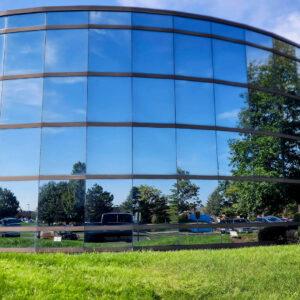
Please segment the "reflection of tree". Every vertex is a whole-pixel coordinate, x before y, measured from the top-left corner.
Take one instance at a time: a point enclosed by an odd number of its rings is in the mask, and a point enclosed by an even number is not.
[[[0,187],[0,219],[7,217],[14,217],[17,215],[19,206],[19,202],[14,194],[9,190],[4,188],[4,189]]]

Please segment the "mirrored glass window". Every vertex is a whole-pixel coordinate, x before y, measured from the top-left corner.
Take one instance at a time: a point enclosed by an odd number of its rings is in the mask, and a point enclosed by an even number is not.
[[[78,72],[87,70],[87,61],[88,31],[84,29],[75,29],[71,30],[48,30],[47,33],[46,49],[45,58],[45,72]]]
[[[88,82],[88,121],[107,122],[128,122],[132,121],[132,103],[131,78],[115,77],[89,77]]]
[[[246,62],[245,47],[244,45],[236,44],[224,41],[213,39],[213,48],[214,70],[214,76],[216,79],[220,79],[229,81],[245,83],[247,82],[247,71]]]
[[[176,174],[176,156],[175,133],[175,129],[163,128],[133,128],[133,172],[136,174]]]
[[[157,27],[162,28],[172,28],[173,26],[173,16],[161,15],[146,13],[133,13],[132,18],[133,16],[132,25],[137,26]]]
[[[200,175],[217,175],[217,165],[216,142],[216,135],[214,131],[203,130],[181,129],[177,129],[177,167],[182,170],[191,174]]]
[[[176,123],[183,124],[206,125],[214,125],[215,123],[214,102],[213,85],[209,83],[196,82],[177,80],[176,83]]]
[[[29,74],[34,73],[43,73],[44,51],[45,35],[44,31],[33,31],[31,32],[12,33],[6,35],[6,48],[4,74],[7,75]]]
[[[215,35],[222,36],[234,39],[244,40],[244,29],[233,26],[226,25],[218,23],[212,23],[212,34]]]
[[[175,71],[176,75],[194,76],[197,77],[211,78],[213,73],[212,66],[212,59],[211,40],[207,38],[185,35],[179,34],[175,34]]]
[[[295,46],[282,41],[281,40],[273,39],[273,48],[278,51],[288,55],[295,56],[296,56],[296,48]]]
[[[133,35],[133,72],[145,73],[168,74],[174,74],[173,57],[173,35],[170,33],[143,31],[134,30],[132,33]]]
[[[300,59],[300,48],[296,47],[295,48],[295,53],[297,58]]]
[[[89,35],[89,71],[108,72],[131,72],[131,32],[128,30],[106,29],[91,29]]]
[[[247,89],[243,88],[224,85],[215,84],[215,92],[216,114],[216,126],[233,127],[248,127],[243,124],[244,113],[245,114],[249,113],[248,108],[248,98]]]
[[[57,127],[51,128],[43,128],[42,131],[41,159],[40,166],[40,174],[44,175],[85,174],[85,150],[86,128],[73,127],[69,128]]]
[[[29,129],[14,129],[0,130],[0,176],[13,176],[34,175],[38,175],[39,171],[40,138],[40,129],[36,128],[31,128]]]
[[[90,14],[89,19],[90,17],[89,22],[90,24],[111,25],[131,25],[131,13],[129,12],[119,12],[99,11],[91,11]]]
[[[128,127],[89,127],[88,130],[87,158],[88,166],[88,174],[132,174],[132,128]]]
[[[3,73],[3,68],[4,52],[4,45],[5,35],[3,34],[1,35],[0,36],[0,75],[4,74]]]
[[[6,17],[0,17],[0,29],[4,29],[5,27],[5,21]]]
[[[48,12],[47,15],[47,25],[71,25],[88,24],[88,12],[84,12],[80,11],[81,12]]]
[[[6,27],[9,28],[10,28],[31,27],[43,25],[45,25],[46,20],[45,15],[44,13],[30,13],[32,14],[27,14],[15,15],[7,16],[7,23]]]
[[[135,78],[133,78],[133,121],[136,122],[161,123],[175,123],[175,110],[174,87],[174,80],[161,79]]]
[[[43,78],[33,78],[31,79],[27,79],[7,80],[3,81],[3,89],[2,100],[1,117],[0,122],[3,124],[32,123],[36,123],[41,122],[42,95],[43,93]]]
[[[43,122],[75,122],[86,121],[87,85],[87,79],[83,77],[63,77],[44,78],[44,92],[43,115]]]
[[[281,139],[281,146],[283,150],[282,161],[280,154],[279,156],[278,163],[283,162],[284,166],[283,167],[283,175],[287,178],[296,179],[300,179],[300,163],[299,159],[300,153],[300,141],[298,140],[285,139]],[[276,140],[274,141],[278,143],[278,139],[274,139]],[[278,165],[278,170],[280,167],[280,165]]]
[[[260,45],[265,47],[272,48],[273,48],[273,41],[272,37],[258,33],[253,31],[245,30],[245,40],[248,42]]]
[[[210,26],[210,22],[195,19],[179,17],[174,17],[174,29],[184,30],[188,31],[204,33],[211,33]]]

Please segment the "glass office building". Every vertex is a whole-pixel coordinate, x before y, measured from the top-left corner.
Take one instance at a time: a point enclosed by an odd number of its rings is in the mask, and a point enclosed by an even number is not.
[[[103,213],[131,213],[141,227],[126,246],[160,245],[202,243],[183,233],[174,225],[188,222],[188,215],[198,210],[218,193],[228,203],[237,207],[237,215],[253,215],[280,212],[299,201],[300,189],[299,151],[300,131],[299,109],[300,97],[300,46],[279,36],[248,26],[213,18],[176,12],[120,7],[49,7],[2,12],[0,19],[0,70],[1,74],[0,123],[0,218],[15,217],[36,220],[40,226],[63,225],[84,226],[100,222]],[[46,243],[28,233],[20,247],[47,247]],[[145,228],[145,224],[172,224],[172,230],[158,232]],[[80,238],[71,246],[78,247],[89,246],[80,232]]]

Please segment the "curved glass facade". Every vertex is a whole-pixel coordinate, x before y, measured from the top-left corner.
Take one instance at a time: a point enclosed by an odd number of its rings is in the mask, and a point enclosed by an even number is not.
[[[131,213],[138,224],[174,224],[188,222],[188,216],[206,205],[217,193],[227,205],[236,207],[236,215],[249,216],[280,213],[288,207],[299,203],[300,187],[299,148],[300,59],[298,47],[263,33],[249,30],[245,27],[228,25],[195,17],[172,15],[162,12],[101,11],[95,10],[65,11],[9,14],[0,18],[0,71],[1,75],[0,130],[0,218],[15,217],[36,220],[38,225],[84,225],[99,224],[103,213]],[[128,246],[190,244],[205,243],[202,237],[198,239],[173,227],[172,231],[156,232],[137,230]],[[27,233],[19,247],[51,247],[50,243]],[[66,247],[101,246],[103,243],[90,243],[80,232],[78,241],[62,244]],[[109,245],[120,246],[125,244],[112,240]],[[12,247],[6,239],[0,247]],[[212,238],[211,243],[220,241]]]

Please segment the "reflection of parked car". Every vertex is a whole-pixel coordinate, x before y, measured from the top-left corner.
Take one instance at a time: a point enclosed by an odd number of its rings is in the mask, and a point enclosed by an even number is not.
[[[71,231],[60,231],[59,234],[62,238],[64,240],[76,240],[78,239],[77,234]],[[72,227],[72,225],[64,225],[67,227]]]
[[[17,227],[21,226],[19,221],[17,219],[13,218],[5,218],[1,220],[1,226],[4,227]],[[20,232],[2,232],[1,235],[3,237],[20,237]]]
[[[250,223],[249,222],[248,220],[241,218],[233,218],[235,219],[230,219],[222,220],[221,219],[220,224],[232,224],[233,226],[230,228],[221,228],[221,233],[230,233],[230,231],[234,231],[233,230],[240,233],[252,233],[252,229],[251,227],[247,227],[246,224]],[[236,227],[235,229],[234,224],[245,224],[246,227]]]
[[[101,230],[101,226],[112,226],[131,225],[134,223],[132,214],[122,213],[106,213],[102,215],[100,224],[96,222],[94,223],[86,223],[85,226],[99,226],[99,230],[95,231],[85,231],[85,242],[117,242],[121,241],[128,242],[132,242],[132,234],[133,234],[132,230]]]
[[[257,222],[262,223],[269,223],[280,222],[284,222],[281,219],[275,216],[268,216],[264,217],[258,217],[256,220]]]

